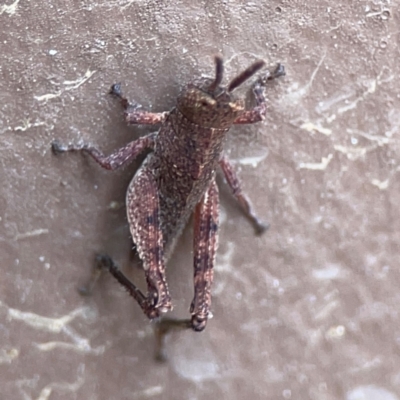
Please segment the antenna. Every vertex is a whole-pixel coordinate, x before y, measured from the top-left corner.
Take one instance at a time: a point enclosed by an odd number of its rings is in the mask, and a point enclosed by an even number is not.
[[[229,84],[228,88],[228,92],[231,92],[252,76],[266,64],[263,60],[259,60],[254,63],[232,80]]]
[[[223,60],[221,56],[217,55],[215,58],[216,70],[215,81],[210,85],[209,90],[210,92],[214,92],[218,87],[221,83],[223,78],[223,70],[224,72]]]

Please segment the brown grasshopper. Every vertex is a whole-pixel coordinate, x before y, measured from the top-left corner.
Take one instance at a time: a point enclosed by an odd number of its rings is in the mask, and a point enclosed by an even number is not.
[[[266,102],[264,91],[265,82],[286,74],[284,68],[280,63],[273,72],[257,80],[253,88],[257,106],[245,111],[244,101],[233,97],[232,92],[264,66],[264,61],[257,61],[232,80],[227,87],[221,85],[223,74],[223,59],[217,55],[215,79],[201,78],[187,85],[178,97],[176,107],[169,112],[153,113],[140,110],[138,104],[130,104],[121,92],[119,83],[113,86],[110,92],[119,98],[125,110],[125,119],[128,124],[162,124],[159,130],[131,142],[107,157],[92,145],[65,146],[53,141],[52,148],[55,154],[67,151],[81,151],[90,155],[101,167],[111,170],[119,169],[132,161],[145,150],[151,151],[133,178],[127,190],[126,199],[127,216],[132,237],[143,266],[147,282],[147,295],[143,294],[121,271],[108,256],[98,256],[98,267],[107,269],[127,290],[138,303],[148,318],[153,319],[172,309],[172,305],[165,274],[165,265],[178,239],[190,216],[194,213],[194,284],[195,294],[190,308],[191,320],[161,320],[159,330],[162,334],[175,327],[191,328],[196,331],[202,331],[206,326],[210,311],[211,299],[210,291],[218,239],[219,200],[218,189],[215,179],[218,165],[222,171],[237,200],[259,235],[269,227],[256,216],[246,195],[242,192],[239,180],[229,160],[223,153],[223,145],[229,128],[233,125],[255,123],[263,120],[266,112]]]

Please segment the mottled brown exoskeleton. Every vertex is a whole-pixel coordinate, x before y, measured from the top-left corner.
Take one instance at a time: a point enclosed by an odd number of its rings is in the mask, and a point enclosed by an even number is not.
[[[158,318],[163,313],[173,309],[165,275],[165,265],[175,244],[190,216],[194,213],[194,284],[195,294],[190,308],[191,320],[161,320],[159,327],[161,334],[176,326],[191,328],[196,331],[202,331],[205,327],[209,316],[211,300],[210,290],[213,278],[213,268],[217,249],[219,205],[218,188],[215,181],[216,171],[220,167],[238,202],[254,225],[257,233],[262,233],[268,227],[254,213],[246,195],[242,192],[239,181],[228,159],[223,153],[223,146],[229,127],[238,124],[250,124],[263,120],[266,112],[266,102],[264,88],[266,81],[284,75],[284,68],[280,63],[274,71],[258,79],[253,88],[256,104],[254,108],[245,111],[244,101],[233,97],[232,92],[264,66],[264,61],[257,61],[231,81],[227,87],[221,85],[223,76],[223,59],[216,56],[216,75],[214,79],[200,78],[187,85],[178,97],[176,107],[169,112],[153,113],[140,110],[137,105],[132,105],[122,96],[119,85],[113,85],[111,92],[120,99],[125,109],[125,119],[128,124],[161,124],[159,131],[137,139],[109,156],[105,156],[96,148],[90,145],[76,146],[63,146],[56,141],[52,145],[54,153],[79,150],[88,154],[102,167],[111,170],[120,169],[146,149],[151,151],[133,178],[128,188],[126,198],[127,215],[131,234],[146,275],[147,285],[147,295],[143,294],[119,269],[108,256],[98,256],[98,264],[109,271],[128,291],[150,319]]]

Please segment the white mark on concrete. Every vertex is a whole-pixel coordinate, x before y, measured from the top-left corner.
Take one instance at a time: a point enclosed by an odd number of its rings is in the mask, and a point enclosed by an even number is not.
[[[185,341],[180,343],[186,350],[183,354],[182,347],[179,353],[179,356],[171,357],[171,365],[177,374],[183,378],[195,383],[199,383],[210,380],[214,381],[221,378],[220,369],[216,361],[214,354],[210,350],[205,347],[198,351],[193,351],[193,347],[189,344],[188,340],[181,339]],[[188,339],[193,339],[187,335]]]
[[[63,92],[62,91],[58,91],[55,93],[50,94],[46,94],[39,96],[34,96],[34,99],[38,101],[47,101],[52,99],[55,98],[59,97]]]
[[[19,355],[19,350],[15,348],[7,349],[3,349],[0,349],[0,365],[3,364],[11,364],[11,362],[15,360]]]
[[[308,122],[304,122],[300,127],[302,129],[311,133],[316,132],[320,133],[324,135],[329,136],[332,134],[332,130],[328,128],[322,127],[319,122],[315,123],[314,123],[310,121],[306,121]]]
[[[345,154],[349,160],[353,161],[359,159],[363,157],[369,152],[374,150],[379,146],[375,145],[364,147],[350,147],[339,145],[334,145],[334,149],[339,152]]]
[[[342,276],[342,271],[341,269],[338,265],[332,264],[324,268],[318,269],[313,269],[312,274],[312,275],[315,279],[323,281],[326,280],[331,280],[339,278]]]
[[[126,2],[127,3],[123,5],[122,4],[121,9],[124,10],[132,5],[132,4],[140,2],[140,0],[139,1],[137,0],[129,0]]]
[[[45,386],[41,391],[37,399],[38,400],[48,400],[53,391],[64,392],[77,392],[84,382],[84,377],[85,369],[84,364],[80,364],[78,368],[76,381],[72,383],[62,382],[53,382]]]
[[[219,224],[221,227],[225,224],[228,219],[228,215],[226,210],[224,206],[221,203],[220,207]]]
[[[338,114],[342,114],[353,109],[357,107],[359,102],[363,101],[369,96],[367,95],[373,94],[376,90],[377,85],[377,81],[375,78],[374,80],[370,80],[367,84],[367,90],[358,97],[348,104],[348,105],[341,107],[337,110]]]
[[[234,253],[234,249],[235,245],[233,242],[228,242],[227,245],[227,249],[224,254],[219,253],[217,257],[218,257],[218,262],[217,262],[215,267],[218,271],[219,272],[228,272],[228,273],[232,272],[232,257]]]
[[[267,153],[264,154],[259,156],[255,156],[245,157],[238,159],[237,162],[242,165],[250,165],[255,168],[261,162],[267,157]]]
[[[86,81],[90,79],[96,71],[92,71],[88,69],[85,73],[84,76],[77,79],[73,81],[64,81],[63,84],[64,85],[66,86],[65,90],[71,90],[76,89],[86,82]]]
[[[55,333],[60,333],[64,328],[68,324],[72,321],[79,316],[84,316],[88,311],[88,307],[81,307],[74,310],[68,314],[60,318],[51,318],[42,316],[34,313],[26,312],[21,311],[17,309],[7,307],[8,315],[8,320],[17,320],[22,321],[28,325],[36,329],[50,332]],[[0,302],[0,306],[6,307],[4,304]]]
[[[84,364],[79,364],[77,371],[77,377],[76,381],[72,383],[58,382],[53,382],[45,386],[40,392],[39,396],[34,398],[37,400],[48,400],[53,391],[70,392],[76,392],[83,385],[84,381],[84,373],[85,371]],[[35,388],[35,393],[41,377],[40,374],[35,374],[33,379],[20,379],[15,381],[15,384],[22,394],[22,398],[26,400],[32,400],[34,397],[27,392],[26,388],[32,390]]]
[[[85,72],[84,76],[80,77],[75,80],[71,81],[67,80],[61,83],[65,86],[62,90],[57,91],[56,93],[52,93],[39,96],[34,96],[34,99],[38,101],[47,101],[54,98],[59,97],[63,92],[73,90],[78,88],[91,78],[96,71],[92,71],[89,69]],[[54,83],[57,84],[59,83]]]
[[[335,309],[336,310],[340,305],[338,300],[331,300],[324,305],[315,313],[314,317],[315,321],[320,321],[326,319],[331,316],[331,315]]]
[[[49,125],[42,121],[38,121],[33,123],[32,124],[29,118],[22,120],[22,125],[13,127],[13,131],[19,131],[23,132],[29,129],[30,128],[41,126],[47,126],[51,127]]]
[[[322,157],[320,163],[299,163],[298,168],[299,169],[319,170],[325,170],[329,164],[333,157],[333,156],[334,155],[330,154],[326,157]]]
[[[196,361],[192,360],[187,362],[180,362],[180,368],[175,365],[176,372],[184,378],[194,382],[201,382],[207,380],[213,380],[218,379],[219,373],[219,369],[217,364],[210,361]],[[181,358],[179,361],[183,361]]]
[[[326,100],[319,102],[316,108],[316,113],[322,113],[330,109],[338,103],[344,103],[346,104],[340,107],[339,104],[335,113],[325,118],[328,123],[337,118],[336,114],[343,114],[357,107],[359,103],[365,100],[370,95],[374,93],[379,85],[392,81],[395,77],[385,65],[376,78],[364,81],[362,83],[366,88],[361,95],[357,95],[358,91],[351,89],[347,86],[343,88],[343,92],[332,96],[332,97]]]
[[[325,51],[313,72],[312,73],[310,78],[308,82],[302,87],[293,91],[288,93],[287,96],[288,98],[289,96],[289,100],[295,102],[299,101],[299,99],[305,96],[309,91],[317,74],[325,59],[327,53]]]
[[[9,5],[4,5],[0,7],[0,14],[1,16],[4,12],[5,13],[9,15],[13,15],[16,13],[20,0],[17,0],[13,3]]]
[[[386,8],[382,7],[382,4],[381,6],[381,10],[379,11],[371,11],[366,14],[366,17],[369,18],[378,16],[382,18],[384,20],[388,19],[388,17],[390,14],[390,10]]]
[[[338,326],[334,326],[330,327],[326,333],[325,337],[329,340],[330,339],[340,339],[344,336],[346,332],[346,328],[342,325],[336,325]]]
[[[149,398],[160,395],[164,392],[164,387],[162,386],[153,386],[148,388],[147,388],[138,392],[136,392],[133,394],[133,398]]]
[[[69,350],[84,354],[90,354],[99,355],[104,354],[107,346],[102,345],[95,348],[92,348],[88,339],[80,337],[74,332],[70,332],[74,335],[70,335],[76,343],[71,343],[58,341],[54,341],[43,343],[34,343],[35,346],[40,350],[45,352],[50,351],[57,349]]]
[[[355,91],[351,90],[350,89],[346,87],[344,93],[342,93],[336,94],[329,98],[323,101],[319,102],[316,108],[316,112],[320,114],[332,108],[336,104],[346,100],[350,97],[355,95]]]
[[[282,391],[282,397],[285,399],[291,399],[292,397],[292,391],[290,389],[286,389]]]
[[[232,268],[232,259],[234,252],[235,244],[232,242],[227,242],[226,244],[227,248],[225,253],[218,252],[217,257],[217,261],[215,265],[214,269],[217,274],[226,273],[231,276],[235,273],[235,269]],[[225,279],[217,279],[213,286],[212,292],[214,296],[216,296],[223,292],[227,283]]]
[[[357,135],[362,137],[370,141],[375,143],[379,146],[383,146],[389,144],[394,141],[390,138],[391,137],[372,135],[365,132],[359,131],[352,129],[347,129],[346,132],[347,132],[351,135]]]
[[[371,184],[377,187],[381,190],[386,190],[388,188],[389,184],[389,179],[387,179],[383,181],[381,181],[377,179],[372,179]]]
[[[82,353],[88,353],[98,355],[104,353],[106,346],[100,346],[96,348],[92,348],[89,340],[81,336],[72,328],[69,325],[75,318],[80,317],[87,319],[93,317],[89,314],[93,314],[93,310],[88,307],[80,307],[72,311],[68,314],[59,318],[55,318],[45,317],[34,313],[21,311],[17,309],[11,308],[0,302],[0,307],[4,307],[7,308],[8,315],[8,319],[21,321],[35,329],[58,334],[62,333],[71,339],[72,343],[62,342],[50,342],[34,345],[42,351],[49,351],[58,348],[66,348],[75,350]]]
[[[14,240],[19,240],[32,237],[38,236],[49,233],[49,230],[47,229],[42,229],[41,228],[23,233],[19,233],[15,235]]]
[[[363,386],[359,386],[352,390],[346,393],[346,400],[399,400],[398,396],[384,388],[374,385],[367,385]]]

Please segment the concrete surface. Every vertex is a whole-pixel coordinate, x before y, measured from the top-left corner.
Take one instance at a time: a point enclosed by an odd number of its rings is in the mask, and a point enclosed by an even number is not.
[[[0,399],[249,399],[400,400],[399,259],[399,105],[399,0],[339,1],[316,0],[224,1],[52,1],[1,0],[0,9],[0,163],[0,248],[1,256],[0,297]],[[125,127],[119,105],[106,94],[110,85],[121,80],[125,93],[151,110],[170,110],[180,87],[194,76],[213,73],[213,54],[223,54],[229,78],[260,57],[272,66],[281,61],[286,66],[287,76],[269,88],[269,112],[265,123],[232,129],[226,149],[238,167],[245,187],[259,214],[271,222],[269,233],[258,239],[225,188],[221,190],[222,220],[214,289],[213,317],[204,333],[183,333],[170,336],[166,347],[170,362],[161,366],[153,360],[154,342],[151,325],[131,299],[110,276],[103,277],[92,298],[81,298],[75,289],[88,278],[96,251],[107,251],[139,282],[142,271],[129,266],[130,244],[123,203],[125,190],[137,164],[115,174],[101,170],[93,161],[74,153],[56,159],[50,152],[51,140],[92,142],[108,153],[149,130]],[[169,265],[168,277],[175,306],[174,315],[186,318],[192,295],[191,229],[187,229]]]

